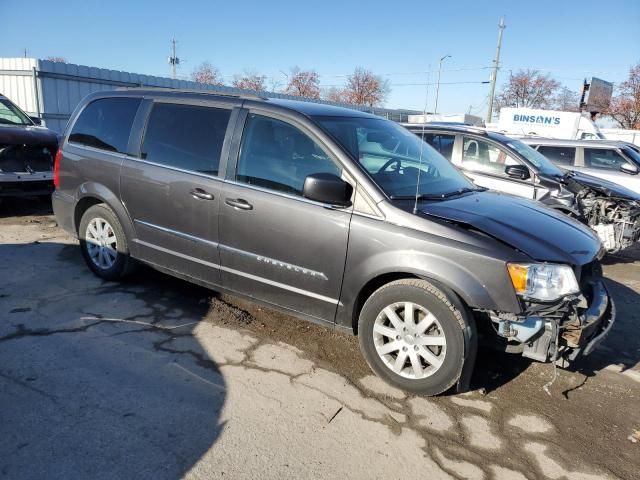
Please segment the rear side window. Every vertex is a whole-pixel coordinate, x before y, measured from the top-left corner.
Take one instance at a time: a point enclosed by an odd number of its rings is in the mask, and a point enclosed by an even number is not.
[[[100,99],[93,101],[84,109],[75,123],[68,140],[75,143],[92,147],[112,152],[125,153],[129,138],[131,127],[141,100],[137,98],[116,97]]]
[[[156,103],[151,111],[141,151],[141,158],[149,161],[158,164],[211,175],[218,175],[221,152],[231,112],[230,110],[208,107],[163,103]]]
[[[450,161],[451,161],[455,137],[454,135],[442,134],[436,134],[426,133],[424,139],[442,155]],[[420,132],[417,136],[421,136]]]
[[[538,151],[554,163],[558,165],[569,166],[573,166],[575,161],[576,149],[573,147],[542,146],[539,146]]]
[[[585,166],[596,169],[611,170],[619,170],[621,165],[629,162],[615,150],[609,149],[604,149],[584,148],[584,156]]]

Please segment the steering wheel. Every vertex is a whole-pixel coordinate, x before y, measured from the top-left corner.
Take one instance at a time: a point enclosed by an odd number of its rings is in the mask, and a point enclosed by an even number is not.
[[[390,166],[394,164],[394,163],[397,164],[397,169],[398,171],[401,167],[401,160],[397,158],[393,158],[384,163],[386,164],[384,164],[377,172],[379,174],[383,172]]]

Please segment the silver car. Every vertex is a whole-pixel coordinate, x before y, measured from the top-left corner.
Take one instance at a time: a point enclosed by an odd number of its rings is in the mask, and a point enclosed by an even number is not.
[[[546,157],[561,168],[583,172],[593,176],[617,183],[640,194],[640,154],[635,145],[619,141],[593,140],[567,140],[536,138],[529,138],[521,138],[521,141],[536,149]]]

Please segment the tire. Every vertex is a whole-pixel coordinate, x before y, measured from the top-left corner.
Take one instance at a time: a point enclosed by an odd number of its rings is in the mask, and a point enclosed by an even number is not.
[[[465,342],[463,330],[467,327],[462,313],[456,306],[461,304],[452,300],[442,291],[427,281],[416,279],[403,279],[386,284],[371,295],[365,303],[359,316],[358,329],[360,348],[371,369],[389,384],[409,392],[432,396],[448,391],[459,379],[465,362]],[[412,306],[409,310],[413,319],[405,322],[407,304]]]
[[[136,264],[135,260],[130,257],[127,238],[115,213],[105,204],[97,204],[87,209],[81,219],[78,234],[82,254],[87,265],[94,274],[103,279],[112,281],[121,279],[134,271]],[[104,236],[99,235],[104,232]]]

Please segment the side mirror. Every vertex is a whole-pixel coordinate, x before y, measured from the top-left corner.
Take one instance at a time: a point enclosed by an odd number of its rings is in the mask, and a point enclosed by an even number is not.
[[[341,207],[347,207],[351,205],[351,199],[353,187],[336,175],[329,173],[319,173],[315,174],[309,175],[305,178],[303,189],[303,197],[319,202],[333,205]]]
[[[33,122],[34,124],[40,126],[42,125],[42,121],[41,118],[35,116],[31,116],[29,117]]]
[[[510,165],[505,168],[505,173],[510,177],[518,179],[523,180],[530,178],[530,174],[529,170],[526,166],[522,165]]]
[[[637,166],[630,163],[622,163],[619,168],[621,172],[626,173],[632,175],[636,175],[640,172]]]

